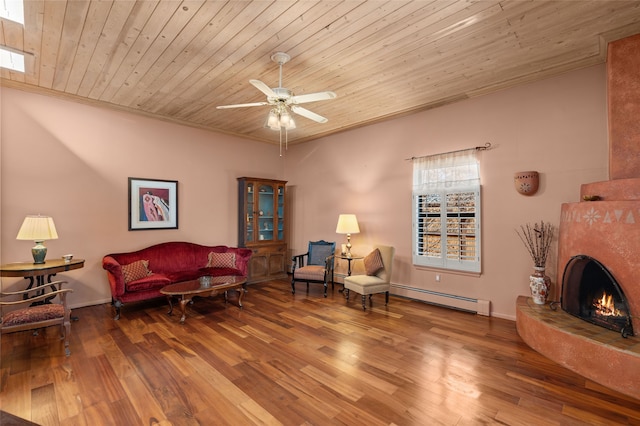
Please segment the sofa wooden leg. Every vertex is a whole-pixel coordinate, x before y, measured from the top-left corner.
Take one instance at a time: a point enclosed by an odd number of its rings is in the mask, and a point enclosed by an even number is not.
[[[389,299],[389,292],[387,292],[389,291],[385,292],[385,305],[388,305]]]
[[[119,320],[120,318],[121,308],[123,305],[121,301],[116,300],[112,302],[112,303],[115,309],[116,313],[114,320]]]

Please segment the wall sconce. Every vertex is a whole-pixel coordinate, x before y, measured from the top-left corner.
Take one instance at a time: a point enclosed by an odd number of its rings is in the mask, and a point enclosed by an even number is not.
[[[536,171],[526,171],[522,172],[518,172],[514,174],[514,183],[516,191],[521,194],[529,196],[533,195],[537,192],[539,185],[539,173]]]
[[[43,244],[44,240],[57,239],[58,236],[53,219],[47,216],[34,215],[30,215],[25,218],[16,238],[18,240],[28,240],[35,241],[35,245],[32,249],[32,255],[34,260],[34,264],[41,264],[45,263],[45,260],[47,249]]]
[[[351,233],[355,234],[360,232],[356,216],[355,214],[340,214],[339,219],[337,224],[336,233],[343,234],[347,234],[347,239],[346,250],[347,248],[346,256],[351,258],[351,254],[350,250],[352,246],[350,242]]]

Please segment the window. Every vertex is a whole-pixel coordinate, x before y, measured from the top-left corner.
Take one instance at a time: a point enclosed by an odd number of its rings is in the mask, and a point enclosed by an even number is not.
[[[24,54],[8,50],[4,48],[0,48],[0,66],[11,70],[21,72],[25,72]]]
[[[8,19],[20,24],[24,24],[24,6],[22,0],[0,0],[0,18]]]
[[[413,263],[417,265],[480,273],[481,262],[480,243],[480,189],[479,168],[475,149],[413,159]]]

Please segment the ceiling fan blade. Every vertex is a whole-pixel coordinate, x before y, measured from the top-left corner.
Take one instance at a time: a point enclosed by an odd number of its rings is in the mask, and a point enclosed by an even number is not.
[[[250,83],[267,96],[270,97],[277,97],[276,93],[268,86],[266,84],[259,80],[255,80],[251,79]]]
[[[297,114],[305,117],[319,123],[325,123],[329,120],[328,119],[304,108],[296,105],[292,105],[291,110]]]
[[[290,99],[292,104],[298,104],[317,101],[333,99],[337,97],[335,93],[331,91],[327,91],[323,92],[319,92],[294,96]]]
[[[268,102],[255,102],[255,103],[236,104],[230,105],[226,105],[218,106],[215,108],[219,109],[223,109],[238,108],[248,107],[259,106],[268,105]]]

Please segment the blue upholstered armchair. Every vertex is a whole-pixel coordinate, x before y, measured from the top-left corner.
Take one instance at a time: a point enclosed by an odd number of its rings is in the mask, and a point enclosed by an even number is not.
[[[292,260],[293,264],[291,285],[292,289],[292,294],[295,294],[295,281],[307,282],[307,292],[309,287],[309,283],[320,283],[324,285],[324,297],[327,297],[328,280],[332,282],[332,291],[334,287],[334,262],[335,242],[329,242],[321,240],[319,241],[310,241],[308,247],[307,253],[293,256]]]

